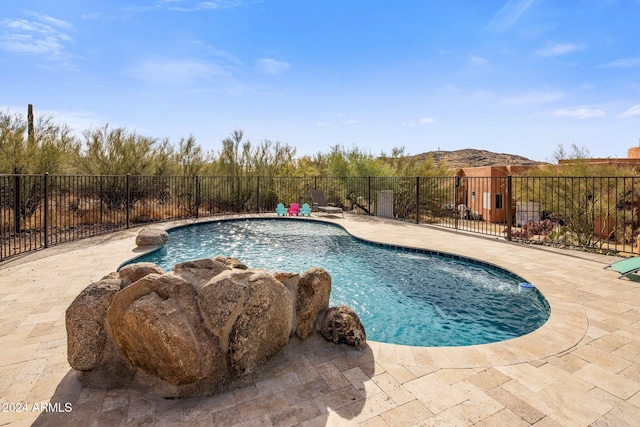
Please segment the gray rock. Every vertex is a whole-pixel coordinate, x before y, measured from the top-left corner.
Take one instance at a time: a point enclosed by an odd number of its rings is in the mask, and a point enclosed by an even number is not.
[[[88,286],[80,293],[66,310],[67,350],[67,358],[71,367],[80,371],[92,370],[98,367],[103,357],[107,341],[107,333],[105,320],[107,311],[115,295],[124,286],[121,279],[103,279]]]
[[[284,284],[290,292],[292,297],[291,302],[291,312],[295,314],[296,312],[296,307],[300,275],[296,273],[278,272],[274,274],[274,278]],[[292,327],[290,333],[290,337],[293,337],[297,328],[297,319],[295,315],[293,317]]]
[[[145,228],[140,231],[136,238],[136,244],[138,247],[155,246],[162,246],[168,241],[169,237],[167,232],[161,229],[153,228]]]
[[[183,279],[172,274],[149,274],[116,294],[107,313],[107,319],[113,331],[113,336],[120,351],[131,364],[149,374],[175,385],[187,384],[215,376],[224,377],[224,360],[217,341],[203,326],[197,303],[197,295],[194,287]]]
[[[161,267],[153,263],[147,262],[136,263],[127,265],[121,268],[118,273],[120,279],[124,280],[124,286],[127,286],[132,283],[151,273],[159,274],[163,274],[164,272]]]
[[[296,299],[296,325],[295,335],[301,339],[305,339],[313,333],[316,320],[318,314],[329,306],[331,287],[331,277],[327,271],[321,268],[311,268],[303,273],[300,277]]]
[[[282,349],[287,343],[291,332],[293,319],[292,304],[292,296],[288,289],[271,275],[262,271],[235,269],[223,272],[202,288],[198,300],[205,323],[211,332],[220,339],[221,347],[227,358],[227,368],[233,376],[238,377],[247,373]]]
[[[318,332],[328,341],[338,344],[344,344],[355,347],[363,347],[366,343],[366,332],[357,314],[350,308],[346,306],[338,306],[330,308],[318,316]]]
[[[221,255],[217,255],[214,259],[225,264],[232,268],[247,270],[248,268],[247,266],[237,259],[233,257],[225,257]]]
[[[180,263],[175,265],[172,270],[173,274],[179,276],[193,285],[198,293],[200,292],[201,288],[209,282],[209,281],[222,272],[231,269],[231,267],[217,259],[205,258],[207,259],[202,259]]]
[[[120,276],[118,272],[111,272],[104,276],[103,276],[101,280],[110,279],[120,279]]]

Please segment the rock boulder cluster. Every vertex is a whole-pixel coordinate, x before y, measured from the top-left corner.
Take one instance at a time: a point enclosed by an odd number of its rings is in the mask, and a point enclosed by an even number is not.
[[[329,308],[331,278],[328,272],[320,268],[313,268],[301,274],[272,272],[261,269],[250,269],[236,259],[219,256],[214,259],[203,259],[177,264],[170,273],[151,263],[131,264],[91,284],[80,293],[66,311],[66,322],[68,342],[68,360],[72,368],[80,372],[80,378],[86,384],[104,388],[131,386],[152,390],[161,394],[182,397],[214,394],[223,391],[235,380],[246,376],[285,347],[292,337],[304,340],[316,331],[328,341],[360,347],[366,343],[366,333],[357,315],[346,306]]]

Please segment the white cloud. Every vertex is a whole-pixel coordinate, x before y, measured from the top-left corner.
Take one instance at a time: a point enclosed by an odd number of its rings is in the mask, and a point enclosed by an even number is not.
[[[197,39],[189,42],[194,46],[200,50],[208,57],[213,58],[212,60],[217,63],[224,66],[227,69],[235,69],[239,68],[244,67],[244,64],[237,56],[225,51],[212,46],[208,44],[204,41]]]
[[[320,121],[316,122],[316,126],[321,127],[336,128],[340,126],[346,126],[353,125],[359,123],[359,121],[352,119],[348,119],[346,120],[339,121],[333,122],[328,122]]]
[[[256,62],[256,67],[260,72],[271,75],[278,75],[284,73],[290,69],[290,64],[286,62],[273,59],[269,58],[261,58]]]
[[[590,118],[594,118],[606,116],[605,112],[599,109],[578,108],[576,109],[560,109],[553,112],[553,115],[557,117],[567,117],[580,120]]]
[[[636,104],[628,109],[620,115],[621,118],[625,118],[640,115],[640,104]]]
[[[228,0],[206,1],[178,0],[160,0],[153,5],[155,6],[139,7],[135,9],[139,12],[144,12],[155,9],[166,9],[179,12],[192,12],[204,10],[227,9],[243,6],[246,2],[243,0]]]
[[[129,74],[133,77],[144,81],[158,83],[183,84],[192,84],[199,80],[208,80],[218,76],[225,76],[229,74],[220,65],[204,61],[191,59],[150,58],[148,58],[137,64],[129,70]]]
[[[425,125],[432,124],[436,122],[436,120],[430,117],[424,117],[418,120],[413,120],[407,121],[402,123],[403,126],[414,127],[418,126],[419,125]]]
[[[202,2],[198,4],[201,9],[216,9],[220,8],[220,5],[218,3],[214,2]]]
[[[121,16],[113,14],[109,15],[98,12],[91,12],[93,13],[85,14],[81,15],[81,19],[86,20],[114,20],[122,18],[127,16],[129,15],[123,15]]]
[[[469,60],[472,65],[479,66],[483,66],[489,63],[490,62],[486,59],[482,57],[478,56],[471,56]]]
[[[503,32],[509,30],[515,23],[537,0],[508,0],[500,10],[496,14],[486,28],[487,30],[497,32]]]
[[[503,105],[510,106],[520,106],[518,107],[533,105],[537,105],[557,101],[563,98],[564,96],[563,92],[551,91],[544,92],[530,91],[529,92],[503,97],[500,101]]]
[[[640,58],[629,58],[625,59],[622,59],[609,62],[605,64],[604,63],[604,67],[619,68],[631,68],[640,66]]]
[[[47,57],[49,60],[58,61],[65,60],[70,56],[67,52],[67,45],[73,41],[72,37],[59,29],[68,29],[72,28],[71,24],[61,20],[45,15],[37,15],[38,20],[12,19],[5,19],[1,20],[2,28],[0,31],[0,49],[17,54],[30,55],[39,55]]]
[[[546,46],[536,51],[536,55],[543,57],[554,57],[564,55],[573,52],[579,48],[577,45],[569,43],[551,43]]]
[[[46,23],[52,26],[64,29],[70,30],[74,27],[71,24],[63,20],[58,19],[47,15],[39,14],[33,14],[33,16]]]

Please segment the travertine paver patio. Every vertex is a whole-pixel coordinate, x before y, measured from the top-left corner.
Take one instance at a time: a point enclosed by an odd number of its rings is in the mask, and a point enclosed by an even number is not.
[[[496,344],[455,348],[419,348],[369,342],[363,350],[343,349],[314,339],[304,343],[295,342],[271,363],[273,369],[247,386],[214,397],[172,400],[136,391],[118,389],[106,391],[82,387],[66,361],[65,309],[82,289],[139,253],[134,244],[136,229],[52,248],[0,265],[0,425],[105,426],[134,425],[157,426],[181,425],[304,426],[347,425],[374,426],[448,425],[508,426],[625,426],[640,425],[640,283],[617,279],[617,274],[602,268],[616,258],[578,252],[543,249],[399,222],[349,215],[325,218],[323,214],[314,218],[339,223],[354,235],[371,240],[456,253],[498,264],[516,273],[539,288],[551,303],[551,319],[540,329],[523,337]],[[55,402],[45,413],[41,403]],[[26,403],[20,410],[8,405]]]

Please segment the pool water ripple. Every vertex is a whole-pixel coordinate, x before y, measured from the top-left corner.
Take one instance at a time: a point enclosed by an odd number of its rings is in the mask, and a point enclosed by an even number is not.
[[[168,272],[176,263],[218,255],[233,256],[253,268],[264,268],[276,271],[301,272],[316,266],[324,268],[332,275],[331,305],[346,304],[355,310],[365,325],[368,340],[416,346],[455,346],[479,344],[501,341],[526,334],[542,326],[549,317],[549,304],[539,292],[521,292],[519,284],[524,280],[502,269],[455,257],[399,249],[365,242],[355,238],[336,225],[311,221],[278,218],[221,221],[178,228],[170,231],[170,240],[164,248],[133,260],[155,262]]]

